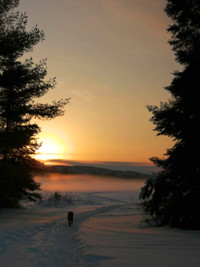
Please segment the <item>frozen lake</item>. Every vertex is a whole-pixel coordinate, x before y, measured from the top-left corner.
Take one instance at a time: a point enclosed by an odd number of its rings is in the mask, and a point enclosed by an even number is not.
[[[66,191],[75,192],[89,192],[94,191],[92,192],[113,191],[140,191],[140,188],[144,185],[145,179],[128,179],[103,176],[93,175],[78,175],[51,173],[49,174],[45,174],[36,176],[35,178],[37,182],[41,183],[41,188],[46,191],[58,191],[62,192]]]

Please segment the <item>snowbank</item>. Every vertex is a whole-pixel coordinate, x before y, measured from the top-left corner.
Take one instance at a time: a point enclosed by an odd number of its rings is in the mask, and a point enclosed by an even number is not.
[[[200,243],[200,231],[188,231],[166,228],[149,227],[144,221],[140,211],[137,206],[138,191],[127,192],[79,192],[79,197],[70,205],[59,205],[56,208],[45,201],[35,206],[22,210],[3,210],[0,214],[0,267],[42,266],[44,267],[85,266],[132,266],[137,267],[144,266],[196,266],[200,266],[200,255],[199,251]],[[75,214],[75,219],[74,224],[71,228],[67,225],[66,216],[68,210],[73,210]]]

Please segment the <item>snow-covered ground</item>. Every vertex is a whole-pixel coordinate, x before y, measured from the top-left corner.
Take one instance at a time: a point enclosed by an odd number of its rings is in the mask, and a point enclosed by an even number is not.
[[[165,227],[159,228],[147,225],[144,221],[141,211],[138,207],[138,196],[139,190],[97,191],[70,193],[74,203],[65,202],[61,203],[56,207],[47,201],[47,193],[43,191],[44,197],[44,201],[26,209],[18,210],[2,210],[0,213],[0,267],[24,267],[28,266],[37,267],[45,267],[84,266],[88,267],[99,266],[111,267],[116,266],[140,267],[151,266],[167,267],[176,266],[186,267],[200,266],[200,231],[187,231]],[[68,210],[73,210],[75,215],[73,226],[68,227],[66,217]]]

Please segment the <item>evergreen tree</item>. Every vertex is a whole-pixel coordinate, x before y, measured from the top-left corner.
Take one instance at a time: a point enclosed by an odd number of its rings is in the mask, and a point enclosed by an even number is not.
[[[175,53],[176,59],[182,66],[182,71],[175,71],[171,85],[165,88],[172,94],[172,98],[167,102],[161,103],[160,107],[154,106],[148,106],[149,111],[153,113],[151,120],[156,125],[155,130],[158,131],[158,135],[165,135],[171,137],[175,142],[173,148],[167,150],[166,157],[161,159],[155,157],[151,159],[156,165],[162,169],[154,178],[147,180],[145,185],[142,189],[140,194],[141,204],[146,214],[154,219],[158,225],[168,225],[190,229],[200,229],[200,218],[199,214],[200,198],[200,165],[198,156],[200,149],[200,110],[199,99],[200,77],[200,0],[168,0],[165,10],[167,14],[175,22],[167,30],[173,34],[169,42]]]
[[[40,131],[40,127],[35,123],[32,122],[32,118],[47,119],[51,119],[64,113],[64,106],[68,103],[68,99],[58,101],[51,104],[40,104],[36,102],[37,98],[41,97],[55,86],[55,78],[46,81],[45,77],[47,73],[46,66],[46,60],[41,60],[38,64],[34,64],[32,57],[24,60],[21,59],[24,53],[32,51],[33,46],[44,39],[44,33],[35,26],[32,30],[26,31],[27,17],[26,13],[21,14],[12,10],[19,5],[19,0],[1,0],[0,3],[0,206],[7,207],[17,206],[20,200],[24,199],[31,200],[35,200],[41,196],[35,191],[41,188],[34,180],[31,171],[38,165],[37,161],[32,158],[39,146],[37,139],[37,135]]]

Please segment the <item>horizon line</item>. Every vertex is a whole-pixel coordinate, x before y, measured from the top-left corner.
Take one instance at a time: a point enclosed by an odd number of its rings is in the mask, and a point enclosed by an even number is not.
[[[57,159],[50,159],[44,160],[42,161],[47,163],[50,162],[67,163],[73,163],[96,164],[118,164],[131,165],[148,166],[154,166],[154,165],[151,161],[147,162],[143,161],[112,161],[94,160],[83,160],[65,159],[61,159],[55,158]]]

